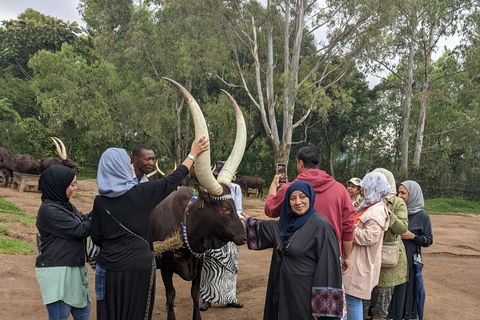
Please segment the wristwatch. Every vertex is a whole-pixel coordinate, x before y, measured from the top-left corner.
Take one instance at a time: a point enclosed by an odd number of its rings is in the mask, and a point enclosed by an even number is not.
[[[187,154],[189,155],[187,157],[193,161],[195,161],[195,156],[191,154]]]

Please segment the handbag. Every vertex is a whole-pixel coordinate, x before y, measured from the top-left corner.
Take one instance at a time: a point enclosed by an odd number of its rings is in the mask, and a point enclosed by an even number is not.
[[[391,268],[397,265],[398,264],[399,256],[399,245],[400,245],[399,241],[400,241],[398,237],[392,242],[383,242],[382,251],[382,256],[381,267],[384,268]]]

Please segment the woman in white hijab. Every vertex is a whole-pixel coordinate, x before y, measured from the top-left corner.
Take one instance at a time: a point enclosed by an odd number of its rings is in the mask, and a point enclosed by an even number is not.
[[[362,182],[363,187],[364,199],[356,210],[357,213],[354,220],[355,226],[353,245],[351,256],[351,268],[343,277],[344,285],[348,307],[348,320],[363,320],[363,308],[362,299],[370,300],[372,289],[377,285],[379,278],[381,262],[381,251],[384,232],[388,229],[389,221],[388,209],[383,199],[390,194],[390,186],[383,174],[376,172],[371,172],[366,175]]]

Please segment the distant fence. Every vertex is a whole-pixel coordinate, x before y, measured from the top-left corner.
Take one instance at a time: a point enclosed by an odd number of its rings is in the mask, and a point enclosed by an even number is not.
[[[407,179],[409,180],[413,180],[419,183],[422,189],[423,194],[425,199],[440,198],[460,198],[468,200],[476,201],[480,201],[480,184],[474,183],[469,183],[454,181],[448,181],[440,179],[432,180],[423,180]],[[342,178],[337,178],[336,180],[344,185],[350,179]]]

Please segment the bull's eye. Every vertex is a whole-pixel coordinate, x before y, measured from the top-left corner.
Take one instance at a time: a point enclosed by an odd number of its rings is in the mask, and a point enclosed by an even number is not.
[[[220,209],[220,215],[222,216],[226,216],[231,214],[231,212],[230,208],[229,208],[225,206],[221,206]]]

